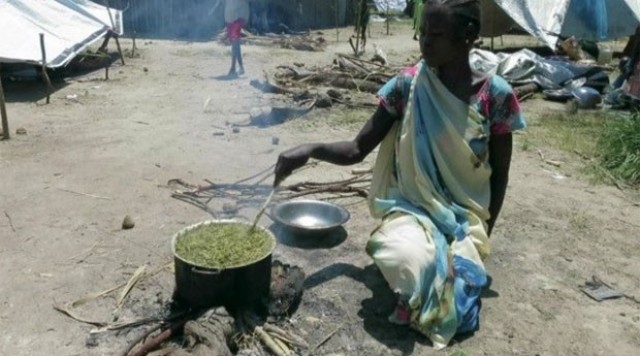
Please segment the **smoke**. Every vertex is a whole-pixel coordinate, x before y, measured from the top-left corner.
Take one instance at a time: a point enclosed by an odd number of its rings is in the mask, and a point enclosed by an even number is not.
[[[125,35],[131,36],[135,30],[137,36],[153,38],[202,40],[210,40],[220,31],[224,29],[224,0],[212,11],[218,0],[110,0],[109,4],[113,7],[124,10]],[[251,17],[248,22],[248,28],[254,32],[261,33],[269,32],[280,33],[289,29],[299,31],[322,28],[332,28],[336,26],[345,26],[348,22],[348,9],[353,0],[264,0],[251,3]],[[98,3],[103,4],[102,0],[93,0]]]
[[[175,38],[197,40],[203,40],[210,39],[224,27],[224,4],[222,3],[212,12],[217,0],[170,0],[166,1],[150,0],[130,1],[124,12],[125,33],[130,36],[135,32],[138,36],[173,39]]]

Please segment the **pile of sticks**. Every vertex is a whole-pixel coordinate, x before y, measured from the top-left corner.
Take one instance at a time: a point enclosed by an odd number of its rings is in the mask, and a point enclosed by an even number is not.
[[[400,71],[400,66],[391,66],[387,64],[386,56],[380,49],[371,61],[356,57],[339,53],[330,65],[309,67],[302,63],[297,62],[290,65],[278,65],[274,73],[264,73],[264,81],[252,80],[251,85],[265,93],[283,95],[299,105],[304,103],[307,111],[312,108],[326,108],[338,104],[350,107],[363,108],[377,107],[377,102],[371,94],[376,94],[383,85]]]
[[[214,355],[227,356],[233,355],[228,345],[239,350],[253,350],[263,354],[265,349],[270,354],[277,356],[290,356],[299,354],[310,348],[309,344],[300,336],[291,330],[269,323],[261,323],[256,320],[256,316],[252,313],[247,311],[239,311],[234,317],[230,316],[224,308],[216,308],[197,315],[193,313],[187,315],[171,323],[150,328],[128,346],[122,356],[146,356],[153,353],[168,356]],[[179,346],[169,342],[179,335],[183,335],[184,343]]]
[[[239,209],[248,206],[254,206],[264,199],[260,197],[260,193],[269,190],[266,186],[260,185],[266,180],[270,178],[273,173],[269,173],[251,185],[243,181],[229,184],[217,183],[206,180],[208,184],[201,186],[186,182],[181,179],[171,179],[165,187],[173,189],[172,197],[195,206],[215,217],[219,214],[209,206],[210,202],[217,198],[231,198],[236,202]],[[324,182],[306,181],[279,186],[274,200],[280,201],[313,195],[322,200],[331,200],[349,198],[367,198],[372,179],[372,169],[366,168],[364,169],[353,169],[349,178],[341,180]],[[312,163],[304,167],[312,167],[316,165]],[[268,171],[274,168],[270,166]]]
[[[256,343],[256,339],[272,354],[278,356],[290,356],[300,354],[300,351],[309,349],[308,343],[301,337],[292,331],[288,331],[275,325],[268,323],[258,325],[253,317],[250,313],[243,313],[236,317],[236,322],[239,333],[236,335],[235,340],[239,349],[258,349],[259,347]]]
[[[367,198],[372,178],[370,169],[365,170],[352,170],[352,177],[344,180],[327,182],[322,183],[318,182],[307,181],[280,187],[278,198],[287,199],[292,199],[310,195],[325,195],[327,199],[337,199],[355,197]]]
[[[383,60],[375,61],[371,61],[348,55],[338,54],[331,65],[315,68],[308,69],[300,65],[296,66],[279,66],[277,71],[274,76],[277,84],[286,87],[293,87],[306,88],[316,86],[325,86],[371,93],[376,93],[382,85],[399,72],[400,68],[381,63]]]
[[[327,41],[320,35],[314,35],[310,33],[286,34],[275,34],[255,35],[243,30],[242,35],[242,40],[247,44],[297,50],[300,51],[306,51],[319,52],[324,51],[327,45]],[[226,32],[223,32],[218,35],[217,40],[224,44],[228,44],[228,40]]]

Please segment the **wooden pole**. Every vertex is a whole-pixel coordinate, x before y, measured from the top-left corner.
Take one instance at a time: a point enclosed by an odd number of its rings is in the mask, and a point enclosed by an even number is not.
[[[47,63],[46,58],[46,54],[44,38],[44,34],[40,33],[39,35],[40,39],[40,44],[42,56],[42,73],[43,79],[45,82],[47,86],[47,94],[46,103],[49,104],[50,102],[50,95],[53,89],[53,87],[47,72],[46,69],[46,65]]]
[[[134,29],[133,33],[132,42],[132,46],[131,57],[134,58],[135,58],[136,44],[136,32]]]
[[[356,22],[356,37],[355,56],[359,58],[359,50],[360,36],[361,16],[361,6],[360,2],[364,0],[360,0],[356,2],[357,6],[356,17],[357,15]]]
[[[151,24],[151,14],[153,13],[148,1],[144,1],[144,7],[145,11],[143,12],[144,14],[145,32],[146,30],[147,36],[151,31],[150,32]]]
[[[167,15],[168,21],[167,25],[163,30],[162,34],[165,36],[169,35],[172,36],[174,35],[169,30],[173,28],[173,26],[172,26],[175,22],[174,7],[175,5],[173,0],[168,0],[168,5],[164,6],[165,9],[169,8],[168,9]],[[217,8],[218,4],[216,4]],[[212,15],[214,11],[213,10]]]
[[[125,62],[123,54],[121,48],[119,40],[119,35],[116,31],[116,27],[113,18],[112,14],[110,10],[109,2],[108,0],[104,0],[110,20],[111,24],[112,30],[115,35],[114,37],[116,42],[117,47],[121,60],[123,67],[125,64]]]
[[[2,86],[1,69],[0,70],[0,114],[2,121],[3,139],[7,140],[10,139],[10,134],[9,130],[8,119],[6,111],[4,91]]]
[[[162,33],[163,33],[166,26],[165,20],[166,10],[166,6],[164,3],[164,1],[163,0],[160,8],[163,9],[158,13],[160,25],[159,28],[160,28],[159,32]]]
[[[390,23],[389,12],[390,8],[389,1],[387,0],[386,3],[386,35],[389,36],[390,34]]]

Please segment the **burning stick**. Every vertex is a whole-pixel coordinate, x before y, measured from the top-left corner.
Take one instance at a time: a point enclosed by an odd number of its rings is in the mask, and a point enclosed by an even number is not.
[[[264,345],[268,348],[277,356],[289,356],[292,352],[282,342],[278,343],[278,340],[273,338],[267,333],[263,329],[262,327],[256,326],[254,330],[258,336],[260,340],[264,343]]]
[[[144,342],[140,348],[134,353],[130,354],[131,350],[135,347],[137,343],[132,345],[122,356],[145,356],[152,350],[159,346],[164,342],[181,331],[185,323],[189,320],[191,316],[189,316],[175,322],[169,327],[156,336]],[[140,339],[135,341],[139,341],[138,342],[143,340],[156,330],[160,329],[154,327]]]
[[[256,326],[251,316],[246,312],[240,314],[240,317],[244,323],[248,326],[249,331],[254,331],[263,344],[277,356],[288,356],[292,353],[286,345],[280,345],[260,326]]]
[[[270,324],[264,324],[263,326],[264,330],[268,332],[273,336],[291,345],[304,348],[308,348],[309,346],[307,342],[297,335],[286,331],[274,325]]]

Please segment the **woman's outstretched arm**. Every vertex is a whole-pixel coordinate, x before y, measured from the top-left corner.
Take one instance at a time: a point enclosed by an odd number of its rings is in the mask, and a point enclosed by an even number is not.
[[[487,221],[488,225],[488,233],[490,236],[502,206],[504,200],[508,182],[512,152],[513,138],[511,133],[492,136],[489,142],[489,163],[492,169],[492,174],[490,179],[491,195],[489,210],[491,218]]]
[[[354,139],[350,141],[344,141],[329,143],[314,143],[301,145],[280,154],[275,169],[275,178],[274,185],[277,186],[296,169],[302,167],[311,158],[317,159],[339,165],[350,165],[361,162],[384,138],[388,133],[393,125],[394,119],[388,111],[381,105],[377,109],[370,119],[366,123]]]

